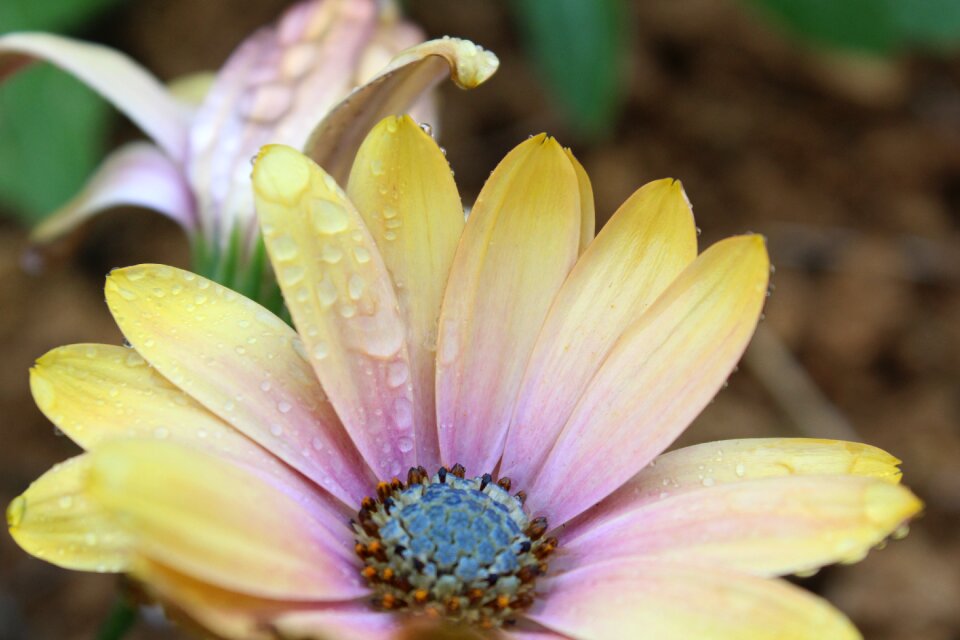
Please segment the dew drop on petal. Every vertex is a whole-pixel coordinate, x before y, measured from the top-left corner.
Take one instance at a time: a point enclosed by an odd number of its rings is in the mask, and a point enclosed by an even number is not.
[[[291,260],[297,257],[299,251],[297,243],[288,234],[275,238],[271,244],[276,259],[283,261]]]
[[[318,233],[327,234],[335,234],[344,231],[348,228],[350,220],[348,212],[341,204],[325,199],[320,199],[315,201],[311,210],[311,221],[314,228]]]

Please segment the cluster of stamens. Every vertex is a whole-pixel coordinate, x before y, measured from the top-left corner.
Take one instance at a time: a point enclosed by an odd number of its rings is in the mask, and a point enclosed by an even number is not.
[[[431,478],[423,467],[409,469],[406,484],[397,478],[378,484],[376,496],[365,498],[354,526],[356,534],[356,553],[364,563],[362,574],[375,593],[374,604],[384,610],[403,611],[491,629],[515,622],[516,616],[534,602],[536,578],[547,571],[547,559],[557,547],[557,538],[544,538],[548,523],[545,518],[529,519],[524,510],[525,492],[510,495],[511,483],[509,477],[494,481],[490,473],[466,480],[464,466],[457,464],[450,468],[443,467]]]

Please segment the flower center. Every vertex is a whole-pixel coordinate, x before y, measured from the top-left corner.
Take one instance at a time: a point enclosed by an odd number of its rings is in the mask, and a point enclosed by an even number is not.
[[[374,603],[381,609],[403,611],[489,628],[508,624],[533,603],[535,580],[547,570],[546,559],[557,546],[556,538],[542,538],[547,528],[546,518],[529,519],[523,508],[525,493],[509,494],[511,483],[508,477],[495,482],[489,474],[467,480],[461,464],[448,469],[443,467],[431,478],[422,467],[409,469],[406,485],[398,479],[378,484],[376,497],[365,498],[354,528],[356,535],[356,552],[365,564],[362,573],[375,593]]]

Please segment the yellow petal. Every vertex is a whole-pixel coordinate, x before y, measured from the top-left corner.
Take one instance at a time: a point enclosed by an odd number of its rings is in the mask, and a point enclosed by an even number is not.
[[[580,194],[581,224],[580,242],[579,253],[582,255],[594,238],[596,223],[594,196],[591,182],[587,173],[582,165],[573,154],[569,148],[564,150],[576,173]]]
[[[31,389],[38,406],[53,423],[84,449],[93,450],[112,440],[131,439],[168,441],[229,458],[259,473],[267,473],[298,492],[314,512],[325,517],[329,528],[336,531],[342,527],[342,506],[280,460],[210,412],[156,371],[133,349],[109,345],[81,344],[57,348],[40,358],[30,374]]]
[[[825,601],[804,590],[781,581],[764,579],[720,569],[654,561],[634,560],[589,565],[537,583],[550,594],[527,616],[549,628],[580,640],[609,640],[613,638],[647,638],[659,640],[858,640],[861,636],[845,617]]]
[[[613,518],[665,497],[725,484],[787,476],[838,476],[847,475],[873,478],[895,484],[899,482],[902,474],[899,468],[900,460],[880,449],[866,444],[842,441],[801,438],[770,438],[719,441],[700,444],[668,452],[660,456],[604,500],[568,525],[567,529],[573,535],[599,521]]]
[[[352,507],[369,493],[372,480],[304,358],[302,345],[292,328],[263,307],[215,283],[185,271],[161,265],[142,265],[114,271],[108,278],[105,290],[108,305],[123,333],[140,354],[164,376],[206,408]]]
[[[677,437],[716,394],[740,358],[756,326],[765,297],[769,265],[763,240],[758,236],[741,236],[719,242],[695,260],[618,340],[579,401],[529,490],[529,509],[545,515],[555,527],[605,498],[651,461]],[[605,472],[584,474],[580,482],[570,483],[567,477],[571,468],[601,469]]]
[[[591,379],[617,340],[696,256],[696,232],[691,210],[679,182],[666,178],[649,184],[635,192],[618,210],[580,259],[557,295],[538,338],[524,376],[505,448],[501,473],[510,477],[520,486],[526,486],[542,464],[556,438]]]
[[[522,374],[551,302],[576,260],[581,231],[580,193],[575,170],[557,142],[541,134],[524,142],[508,154],[491,175],[474,205],[455,257],[442,308],[437,353],[437,405],[441,452],[445,464],[463,463],[471,474],[490,471],[498,460]]]
[[[379,122],[361,146],[351,172],[347,192],[374,238],[393,281],[406,327],[410,364],[409,380],[400,383],[412,382],[415,403],[420,417],[416,425],[417,461],[428,469],[436,468],[440,461],[436,431],[434,358],[436,347],[436,328],[445,285],[464,224],[464,213],[451,170],[440,148],[409,116],[391,117]]]
[[[445,37],[412,47],[396,56],[388,66],[366,84],[353,92],[328,114],[312,132],[305,147],[305,153],[339,181],[345,181],[358,149],[373,125],[389,115],[406,112],[418,99],[448,75],[459,87],[467,89],[473,88],[490,79],[500,63],[494,54],[467,40]]]
[[[7,520],[11,536],[27,552],[46,561],[65,568],[88,571],[111,572],[123,571],[127,568],[131,546],[130,538],[100,505],[90,499],[83,489],[91,462],[90,456],[86,454],[68,460],[55,466],[31,484],[27,491],[13,500],[7,510]]]
[[[666,559],[727,568],[762,576],[774,576],[815,570],[829,563],[858,561],[919,511],[922,505],[910,491],[901,486],[872,478],[845,476],[792,476],[718,485],[672,495],[669,486],[658,485],[662,491],[658,500],[636,504],[633,508],[564,533],[564,550],[579,564],[632,557]]]
[[[410,368],[405,327],[390,277],[374,241],[357,211],[333,180],[310,160],[290,147],[266,146],[256,161],[253,177],[256,203],[265,242],[288,308],[306,346],[306,355],[358,449],[380,478],[388,479],[417,464],[417,449],[414,425],[419,419],[408,380]]]
[[[268,480],[223,459],[172,443],[116,441],[105,444],[94,453],[87,481],[89,494],[116,518],[135,541],[138,554],[196,578],[235,591],[257,596],[295,600],[347,600],[365,593],[351,562],[336,551],[342,545],[296,499]]]

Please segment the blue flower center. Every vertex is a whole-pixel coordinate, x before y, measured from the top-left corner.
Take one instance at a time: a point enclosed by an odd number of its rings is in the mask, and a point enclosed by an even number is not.
[[[367,498],[354,526],[357,540],[356,551],[365,564],[362,572],[375,593],[375,603],[383,609],[408,611],[491,629],[510,622],[533,602],[535,579],[547,569],[545,560],[557,545],[555,538],[542,539],[547,523],[541,518],[530,520],[523,508],[524,494],[511,495],[509,479],[494,482],[489,474],[465,480],[463,466],[457,465],[449,470],[442,468],[431,479],[422,468],[411,469],[406,484],[396,480],[378,485],[377,498]]]

